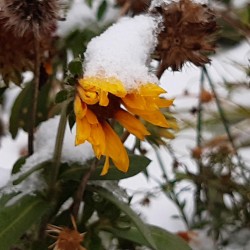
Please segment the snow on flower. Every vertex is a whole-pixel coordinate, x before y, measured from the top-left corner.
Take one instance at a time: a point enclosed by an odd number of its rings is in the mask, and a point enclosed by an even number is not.
[[[160,98],[159,95],[166,92],[166,91],[157,85],[158,79],[152,74],[149,71],[148,63],[150,54],[156,46],[156,35],[159,28],[160,18],[156,18],[148,15],[143,15],[132,18],[125,18],[116,24],[112,26],[104,33],[90,42],[85,53],[84,77],[78,81],[76,88],[76,94],[74,104],[74,109],[76,117],[76,145],[83,144],[86,140],[92,144],[96,157],[106,156],[106,160],[101,175],[107,174],[109,167],[109,158],[111,158],[116,167],[125,173],[129,167],[129,159],[126,151],[119,137],[112,129],[108,121],[111,118],[117,120],[125,129],[138,138],[142,140],[150,134],[142,122],[134,116],[139,117],[155,125],[166,128],[171,127],[160,110],[160,108],[169,107],[173,101]]]
[[[157,43],[157,38],[156,36],[160,30],[161,17],[155,17],[148,15],[140,15],[133,18],[125,17],[126,18],[121,18],[119,22],[113,25],[102,34],[99,36],[91,40],[84,55],[85,61],[84,69],[85,73],[85,77],[91,77],[108,78],[113,77],[120,80],[123,84],[125,89],[128,90],[138,88],[139,85],[144,83],[151,82],[158,83],[158,80],[155,75],[149,72],[148,62],[150,62],[149,58]]]

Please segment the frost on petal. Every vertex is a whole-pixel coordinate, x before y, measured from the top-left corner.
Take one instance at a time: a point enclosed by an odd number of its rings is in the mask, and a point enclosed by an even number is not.
[[[153,51],[157,43],[157,35],[160,30],[159,26],[162,20],[162,17],[155,17],[148,15],[140,15],[132,18],[128,17],[121,18],[119,22],[113,25],[109,28],[101,35],[91,40],[85,53],[85,60],[84,69],[86,78],[90,77],[109,78],[115,78],[120,80],[124,85],[127,91],[133,89],[137,88],[144,83],[150,82],[157,83],[158,81],[155,75],[149,71],[148,63],[150,62],[150,55]]]

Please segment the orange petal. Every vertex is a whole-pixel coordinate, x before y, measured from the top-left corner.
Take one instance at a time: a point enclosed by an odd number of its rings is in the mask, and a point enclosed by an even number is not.
[[[106,122],[102,124],[106,139],[106,150],[105,154],[111,158],[115,165],[118,169],[124,172],[127,172],[129,165],[129,159],[126,151],[120,139],[107,122]]]
[[[132,115],[129,113],[121,109],[115,114],[114,118],[131,133],[133,134],[140,139],[143,140],[146,135],[150,135],[150,134],[142,123]]]
[[[99,97],[97,93],[95,92],[97,91],[88,91],[84,89],[79,85],[77,87],[77,92],[79,95],[82,101],[90,105],[94,105],[94,104],[98,103],[99,99]]]
[[[168,128],[170,127],[165,117],[159,110],[151,111],[142,110],[129,108],[128,109],[130,112],[135,114],[139,116],[145,120],[155,125],[163,127]]]
[[[76,119],[76,132],[75,145],[78,145],[83,143],[89,138],[91,130],[90,127],[90,125],[87,120],[86,117],[84,117],[81,119],[80,120],[77,116]]]
[[[90,124],[98,124],[99,122],[95,114],[89,109],[87,109],[86,116],[87,119]]]
[[[87,109],[87,105],[81,101],[80,97],[77,95],[75,96],[74,105],[74,111],[76,116],[80,119],[82,119],[86,114]]]
[[[101,176],[107,174],[107,173],[109,169],[109,158],[110,157],[106,156],[105,163],[101,173]]]
[[[162,98],[159,98],[155,99],[155,101],[156,105],[160,108],[168,107],[172,105],[174,100],[175,99],[170,99],[170,100]]]
[[[105,135],[102,127],[100,123],[96,124],[91,125],[91,131],[89,141],[93,146],[94,151],[97,158],[100,158],[100,156],[105,154]]]
[[[126,106],[133,108],[136,107],[138,109],[147,109],[147,103],[145,101],[144,97],[141,96],[136,94],[130,94],[126,95],[123,99],[122,97],[122,100]]]
[[[109,104],[108,93],[109,92],[102,91],[100,92],[100,96],[99,105],[102,106],[107,106]]]
[[[163,93],[166,93],[166,91],[162,88],[156,84],[154,83],[146,83],[148,84],[141,85],[139,89],[139,94],[143,96],[157,96]]]

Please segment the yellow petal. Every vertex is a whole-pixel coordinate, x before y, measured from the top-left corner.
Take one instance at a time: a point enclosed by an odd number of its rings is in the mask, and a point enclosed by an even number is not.
[[[123,97],[125,96],[127,92],[122,82],[114,77],[100,78],[102,77],[87,77],[79,80],[79,83],[83,88],[91,86],[97,87],[96,88],[113,94],[119,97]]]
[[[86,114],[87,121],[91,124],[98,124],[99,122],[95,114],[89,109],[87,109]]]
[[[115,115],[114,118],[124,127],[131,133],[133,134],[140,139],[143,140],[146,135],[150,135],[150,134],[142,123],[132,115],[129,113],[123,110],[119,110]]]
[[[85,103],[83,103],[78,95],[75,96],[74,105],[74,111],[76,116],[80,119],[84,117],[86,113],[87,109],[87,107]]]
[[[174,100],[173,99],[167,100],[169,99],[160,98],[156,98],[155,101],[156,105],[160,108],[168,107],[172,105]]]
[[[108,92],[102,91],[101,89],[100,96],[99,105],[102,106],[108,106],[109,102],[108,96]]]
[[[128,110],[132,113],[133,113],[139,116],[145,120],[155,125],[163,127],[168,128],[170,127],[165,117],[159,110],[151,111],[142,110],[129,108]]]
[[[97,158],[100,158],[100,156],[105,154],[105,135],[102,127],[100,123],[96,124],[91,125],[91,131],[89,141],[93,146],[94,151]]]
[[[141,85],[139,89],[139,94],[143,96],[157,96],[163,93],[166,93],[166,91],[162,88],[156,84],[154,83],[146,83],[148,84]]]
[[[122,100],[126,106],[133,108],[142,109],[147,109],[147,103],[145,101],[144,97],[141,96],[136,94],[130,94],[126,95],[123,99],[122,97]]]
[[[86,117],[84,117],[81,119],[80,120],[77,116],[76,118],[76,132],[75,145],[78,145],[83,143],[89,138],[90,134],[90,125],[87,120]]]
[[[106,122],[102,124],[106,139],[106,152],[105,154],[111,158],[116,167],[120,170],[124,172],[127,172],[129,165],[129,159],[126,151],[120,139],[107,122]]]
[[[101,177],[102,176],[106,174],[107,174],[107,173],[109,169],[109,158],[110,157],[106,156],[105,163],[101,173]]]
[[[79,85],[77,87],[77,92],[79,95],[82,101],[90,105],[94,105],[94,104],[98,103],[99,99],[99,97],[97,93],[98,92],[93,91],[89,91],[85,90]]]

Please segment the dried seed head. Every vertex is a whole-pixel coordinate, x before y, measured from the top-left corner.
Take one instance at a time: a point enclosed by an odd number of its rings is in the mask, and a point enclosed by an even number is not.
[[[27,33],[23,36],[17,36],[14,30],[8,29],[7,30],[5,26],[7,18],[0,18],[0,46],[1,50],[0,57],[0,74],[3,81],[7,84],[11,81],[17,84],[20,84],[22,80],[21,73],[30,70],[34,70],[34,60],[35,56],[34,51],[34,43],[33,34]],[[39,42],[40,44],[40,58],[43,63],[46,59],[52,46],[52,38],[48,36],[45,37],[41,37]],[[1,10],[0,15],[1,17]]]
[[[116,0],[117,3],[120,7],[121,5],[121,15],[128,14],[126,13],[130,12],[134,15],[136,15],[147,11],[150,5],[151,0]]]
[[[5,24],[7,28],[14,30],[17,35],[22,36],[26,33],[33,33],[38,38],[41,34],[45,34],[54,30],[55,30],[57,18],[58,18],[58,11],[59,7],[58,0],[48,0],[50,1],[44,0],[3,0],[0,4],[0,8],[2,11],[2,16],[5,18],[6,22]]]
[[[158,35],[158,45],[155,52],[155,59],[159,60],[160,64],[158,70],[158,76],[162,75],[164,71],[170,67],[173,71],[177,71],[181,69],[184,63],[188,61],[191,62],[197,66],[201,66],[211,61],[205,54],[209,52],[214,52],[215,46],[213,40],[213,35],[217,29],[217,26],[214,13],[205,5],[193,2],[190,0],[181,0],[175,3],[175,1],[169,4],[164,4],[151,10],[151,12],[155,14],[160,13],[163,17],[164,21],[163,22],[164,30]]]

